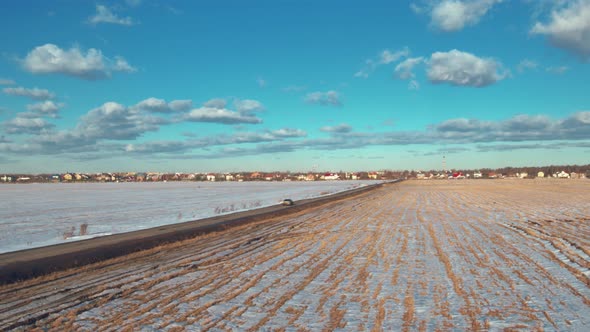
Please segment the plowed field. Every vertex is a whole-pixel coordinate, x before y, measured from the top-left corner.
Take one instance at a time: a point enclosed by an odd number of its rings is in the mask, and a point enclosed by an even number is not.
[[[411,181],[385,186],[353,198],[337,201],[292,215],[234,228],[80,268],[0,287],[0,329],[117,331],[122,330],[330,330],[498,330],[506,329],[590,331],[590,181],[562,180],[471,180],[467,181]]]

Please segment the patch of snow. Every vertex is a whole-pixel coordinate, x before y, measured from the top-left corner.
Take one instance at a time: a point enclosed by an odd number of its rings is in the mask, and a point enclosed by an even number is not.
[[[32,184],[3,186],[0,192],[0,253],[9,252],[108,235],[201,219],[217,215],[279,204],[284,198],[290,198],[294,201],[328,195],[380,182],[382,181],[318,181],[314,182],[194,182],[108,183]],[[81,228],[84,223],[88,225],[85,233]]]

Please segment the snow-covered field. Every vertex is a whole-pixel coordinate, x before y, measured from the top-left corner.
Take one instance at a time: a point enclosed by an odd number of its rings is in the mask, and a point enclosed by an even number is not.
[[[517,331],[590,331],[590,181],[485,180],[481,181],[409,181],[382,187],[358,196],[289,215],[229,229],[69,271],[0,287],[0,329],[45,330],[238,331],[322,331],[462,331],[466,330]]]
[[[316,182],[214,182],[96,183],[0,185],[0,253],[14,251],[100,236],[137,230],[199,219],[221,214],[267,206],[279,203],[282,199],[289,198],[296,200],[322,196],[371,184],[378,181],[320,181]]]

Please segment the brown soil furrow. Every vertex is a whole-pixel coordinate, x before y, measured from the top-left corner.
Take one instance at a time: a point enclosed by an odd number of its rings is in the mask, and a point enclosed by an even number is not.
[[[274,305],[266,312],[266,316],[252,327],[248,330],[255,331],[262,327],[277,311],[280,307],[284,305],[296,292],[304,288],[308,285],[324,270],[326,266],[346,245],[350,240],[349,238],[348,240],[339,246],[332,255],[325,257],[314,266],[312,268],[309,274],[305,277],[303,281],[293,288],[288,291],[278,299],[274,301]]]

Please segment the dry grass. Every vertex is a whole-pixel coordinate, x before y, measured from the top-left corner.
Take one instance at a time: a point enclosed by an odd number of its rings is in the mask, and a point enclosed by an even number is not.
[[[415,181],[384,187],[354,198],[295,213],[285,218],[276,218],[236,227],[83,267],[0,287],[0,330],[17,327],[29,330],[134,330],[142,328],[161,330],[226,330],[331,330],[339,328],[350,330],[498,330],[498,320],[506,330],[557,330],[582,329],[580,324],[590,324],[590,282],[584,271],[590,267],[589,187],[587,183],[572,181]],[[81,226],[80,235],[89,231]]]

